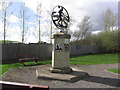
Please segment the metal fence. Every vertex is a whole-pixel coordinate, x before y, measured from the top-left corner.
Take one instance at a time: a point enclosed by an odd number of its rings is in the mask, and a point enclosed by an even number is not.
[[[32,57],[38,57],[43,60],[47,59],[51,59],[52,55],[52,45],[50,44],[28,44],[14,43],[11,43],[7,44],[0,44],[0,61],[4,62],[4,61],[8,60],[6,61],[11,60],[9,61],[14,60],[18,60],[19,58]],[[93,54],[100,53],[104,52],[102,50],[95,46],[85,46],[75,45],[71,45],[70,48],[70,55],[73,56],[88,54]]]

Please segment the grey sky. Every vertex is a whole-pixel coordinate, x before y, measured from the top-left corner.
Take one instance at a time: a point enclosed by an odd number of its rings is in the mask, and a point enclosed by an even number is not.
[[[47,12],[45,11],[50,11],[54,6],[59,5],[60,5],[66,8],[71,18],[75,20],[75,21],[72,26],[71,29],[73,31],[77,30],[77,29],[76,25],[77,27],[78,22],[81,22],[84,16],[90,16],[91,18],[91,22],[92,22],[94,27],[93,30],[93,31],[102,30],[102,15],[105,10],[109,8],[116,14],[118,14],[118,1],[120,0],[10,0],[12,1],[19,2],[17,1],[21,2],[21,1],[25,3],[25,6],[29,9],[35,14],[32,15],[36,14],[36,7],[41,1],[42,5],[42,14],[43,16],[42,21],[43,21],[46,23],[41,23],[42,32],[51,32],[47,29],[42,27],[46,26],[44,27],[49,27],[47,23],[49,22],[45,22],[46,20],[46,19],[50,18]],[[8,29],[8,34],[10,34],[8,38],[12,40],[19,41],[20,41],[19,35],[15,33],[20,33],[21,31],[21,29],[17,26],[15,26]],[[29,40],[26,42],[37,42],[36,38],[31,34],[28,35],[25,36],[29,37]],[[11,18],[11,22],[17,23],[18,19],[19,19],[16,15],[12,15]],[[49,42],[49,37],[47,33],[46,35],[42,36],[42,40],[45,41]],[[34,27],[30,27],[29,30],[30,32],[28,33],[33,33],[31,32],[36,30],[35,29]],[[0,32],[2,32],[3,31],[2,26],[3,28],[3,24],[4,23],[0,22],[0,28],[1,28]],[[0,35],[0,39],[3,39],[2,34]],[[30,23],[32,23],[34,22],[31,20],[32,22],[28,22]],[[0,8],[1,10],[1,5]],[[16,30],[17,28],[17,32]],[[35,22],[35,19],[34,20]]]

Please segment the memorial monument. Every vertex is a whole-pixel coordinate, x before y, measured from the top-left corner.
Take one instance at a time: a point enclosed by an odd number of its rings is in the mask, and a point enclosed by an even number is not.
[[[40,66],[40,68],[36,70],[36,74],[37,78],[41,79],[58,80],[63,81],[74,82],[86,76],[88,76],[88,73],[84,72],[78,68],[76,67],[70,67],[69,63],[70,57],[70,40],[71,36],[70,35],[66,33],[66,30],[69,24],[70,18],[69,20],[69,15],[66,9],[63,7],[59,5],[57,7],[56,5],[53,9],[51,17],[54,24],[58,29],[59,30],[60,30],[59,32],[53,35],[52,40],[52,65],[50,66],[48,65]]]
[[[52,16],[52,20],[55,25],[60,31],[59,33],[53,35],[52,40],[52,49],[53,47],[52,52],[52,68],[50,68],[50,72],[59,73],[69,73],[73,70],[69,67],[70,51],[70,40],[71,36],[66,33],[66,30],[68,26],[69,20],[70,22],[69,17],[69,15],[66,9],[63,7],[59,5],[55,7],[54,6],[53,10],[51,18]]]

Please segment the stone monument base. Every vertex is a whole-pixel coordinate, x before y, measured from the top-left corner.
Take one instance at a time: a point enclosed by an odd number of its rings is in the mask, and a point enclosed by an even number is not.
[[[67,74],[53,73],[52,74],[49,70],[50,67],[44,67],[46,68],[38,69],[36,71],[36,76],[38,79],[47,80],[56,80],[70,82],[72,83],[77,81],[81,79],[89,76],[88,73],[84,72],[77,68],[73,67],[72,68],[72,72],[71,72]],[[52,71],[56,71],[54,70],[56,69],[52,70]],[[57,71],[59,71],[58,69]]]
[[[72,72],[72,68],[68,67],[70,68],[59,69],[53,68],[51,68],[48,70],[52,73],[59,73],[64,74],[71,73]]]

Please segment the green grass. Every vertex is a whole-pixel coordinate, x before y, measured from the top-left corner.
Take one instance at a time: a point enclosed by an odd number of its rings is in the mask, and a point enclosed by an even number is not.
[[[117,68],[113,68],[112,69],[108,69],[106,70],[114,73],[119,74],[120,74],[120,67],[119,69]]]
[[[29,66],[35,66],[37,64],[34,62],[25,62],[25,64],[26,66],[21,65],[20,63],[6,64],[0,65],[0,76],[11,68],[17,68]],[[51,62],[51,60],[43,60],[45,61],[41,61],[37,62],[40,63],[38,65],[46,64],[50,64]]]
[[[18,41],[15,41],[5,40],[5,43],[18,43]],[[4,43],[4,40],[0,40],[0,43]]]
[[[70,59],[70,63],[73,64],[87,65],[101,64],[109,64],[116,63],[120,63],[120,60],[118,60],[118,54],[117,53],[115,54],[105,54],[91,55],[81,56],[73,58]]]
[[[118,54],[117,53],[115,54],[106,54],[92,55],[79,56],[79,57],[70,58],[70,64],[76,64],[83,65],[87,65],[102,64],[109,64],[116,63],[120,63],[120,59],[118,62]],[[0,66],[2,69],[2,71],[0,71],[0,75],[1,75],[7,71],[8,71],[8,69],[12,68],[25,67],[20,65],[22,64],[18,63],[14,63],[12,64],[6,64],[0,65]],[[40,61],[39,64],[50,64],[51,62],[51,60],[42,60],[44,61]],[[26,62],[25,64],[29,66],[33,66],[36,65],[35,62]]]

